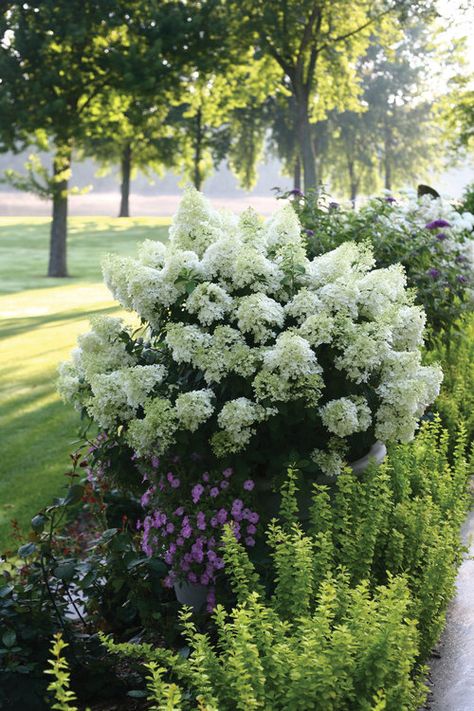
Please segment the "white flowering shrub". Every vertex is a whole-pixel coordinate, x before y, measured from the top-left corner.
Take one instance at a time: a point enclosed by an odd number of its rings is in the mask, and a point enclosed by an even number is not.
[[[322,255],[349,240],[362,244],[370,242],[378,266],[385,267],[400,263],[404,266],[408,286],[415,289],[415,303],[422,305],[428,318],[429,338],[435,340],[441,336],[448,342],[459,317],[473,307],[474,273],[474,215],[442,198],[434,198],[429,195],[419,197],[413,192],[406,191],[397,199],[389,195],[371,200],[356,210],[345,208],[335,203],[326,204],[325,199],[318,194],[294,194],[292,204],[300,219],[308,240],[308,252],[310,256]]]
[[[82,336],[70,362],[61,366],[60,393],[141,458],[184,452],[197,453],[220,464],[242,462],[255,474],[283,470],[282,462],[295,455],[309,471],[337,475],[344,460],[363,455],[375,440],[408,442],[412,438],[425,408],[436,398],[442,377],[439,367],[422,365],[421,354],[425,316],[406,288],[405,272],[399,265],[376,270],[371,248],[348,241],[325,255],[309,258],[298,217],[290,206],[285,206],[264,223],[250,209],[239,218],[214,211],[202,195],[188,188],[171,227],[168,245],[147,240],[142,246],[137,259],[108,256],[103,265],[104,279],[117,301],[138,315],[142,327],[136,332],[116,318],[95,318],[90,333]]]

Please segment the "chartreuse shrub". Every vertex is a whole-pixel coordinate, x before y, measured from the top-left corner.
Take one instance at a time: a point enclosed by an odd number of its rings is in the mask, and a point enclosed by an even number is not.
[[[429,360],[442,362],[444,377],[444,384],[439,396],[436,401],[435,408],[440,413],[443,424],[449,431],[452,438],[460,421],[465,423],[468,440],[472,441],[474,437],[474,314],[469,314],[454,324],[453,329],[456,333],[447,346],[440,339],[427,355]]]
[[[347,468],[338,478],[333,489],[316,485],[305,531],[299,522],[296,500],[299,473],[290,469],[283,491],[280,517],[268,526],[267,539],[273,563],[272,587],[264,588],[245,548],[237,541],[230,525],[224,529],[222,555],[236,602],[230,611],[218,604],[213,612],[211,628],[201,631],[185,607],[179,617],[190,653],[127,643],[118,644],[104,637],[103,641],[110,652],[144,661],[148,694],[153,709],[224,711],[238,709],[353,711],[417,710],[425,695],[423,663],[440,632],[462,550],[458,535],[467,504],[466,484],[469,471],[465,455],[466,437],[462,427],[451,460],[448,454],[449,436],[437,420],[425,424],[413,444],[396,446],[383,466],[372,466],[360,477]]]

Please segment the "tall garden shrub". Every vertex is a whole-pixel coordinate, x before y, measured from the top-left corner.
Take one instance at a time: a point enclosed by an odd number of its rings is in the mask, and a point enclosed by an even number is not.
[[[320,709],[326,711],[385,709],[395,711],[419,708],[425,694],[423,665],[440,633],[462,551],[458,536],[467,505],[466,485],[469,471],[465,453],[465,433],[461,430],[451,464],[448,455],[448,435],[438,422],[425,423],[414,443],[394,447],[386,464],[370,467],[360,478],[347,468],[338,478],[334,490],[316,484],[308,533],[303,531],[297,520],[297,472],[291,471],[283,488],[281,516],[268,527],[267,536],[273,562],[273,583],[264,589],[244,547],[237,542],[230,526],[225,528],[222,553],[237,603],[230,611],[217,604],[210,632],[200,631],[188,610],[181,613],[183,633],[190,650],[189,656],[145,645],[119,644],[105,639],[109,651],[145,661],[150,698],[161,708],[190,709]]]

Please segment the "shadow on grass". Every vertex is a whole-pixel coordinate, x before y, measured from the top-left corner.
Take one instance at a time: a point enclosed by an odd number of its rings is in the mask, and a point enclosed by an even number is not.
[[[18,317],[6,319],[0,319],[0,339],[12,337],[20,335],[28,331],[34,331],[36,328],[54,326],[62,322],[66,323],[83,320],[93,316],[112,314],[120,309],[120,305],[114,305],[109,307],[95,309],[91,306],[87,311],[76,309],[69,312],[61,312],[54,314],[45,314],[44,316],[22,317]]]
[[[68,484],[65,475],[70,466],[69,454],[78,447],[79,415],[57,399],[42,404],[41,400],[51,395],[51,388],[45,385],[35,388],[34,392],[11,398],[3,408],[4,422],[2,429],[5,437],[0,464],[0,552],[11,543],[11,520],[19,520],[26,533],[28,523],[37,512],[51,503],[53,498],[63,493],[63,487]]]

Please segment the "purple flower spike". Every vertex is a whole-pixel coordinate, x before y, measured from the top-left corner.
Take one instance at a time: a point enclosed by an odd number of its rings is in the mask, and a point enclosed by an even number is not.
[[[430,268],[427,272],[427,273],[431,278],[436,279],[440,276],[440,272],[438,269],[434,268]]]
[[[430,230],[442,228],[451,227],[450,223],[443,219],[437,219],[430,222],[425,225],[425,228]]]
[[[442,232],[441,232],[436,235],[436,239],[439,241],[443,241],[448,238],[448,235],[446,233]]]

